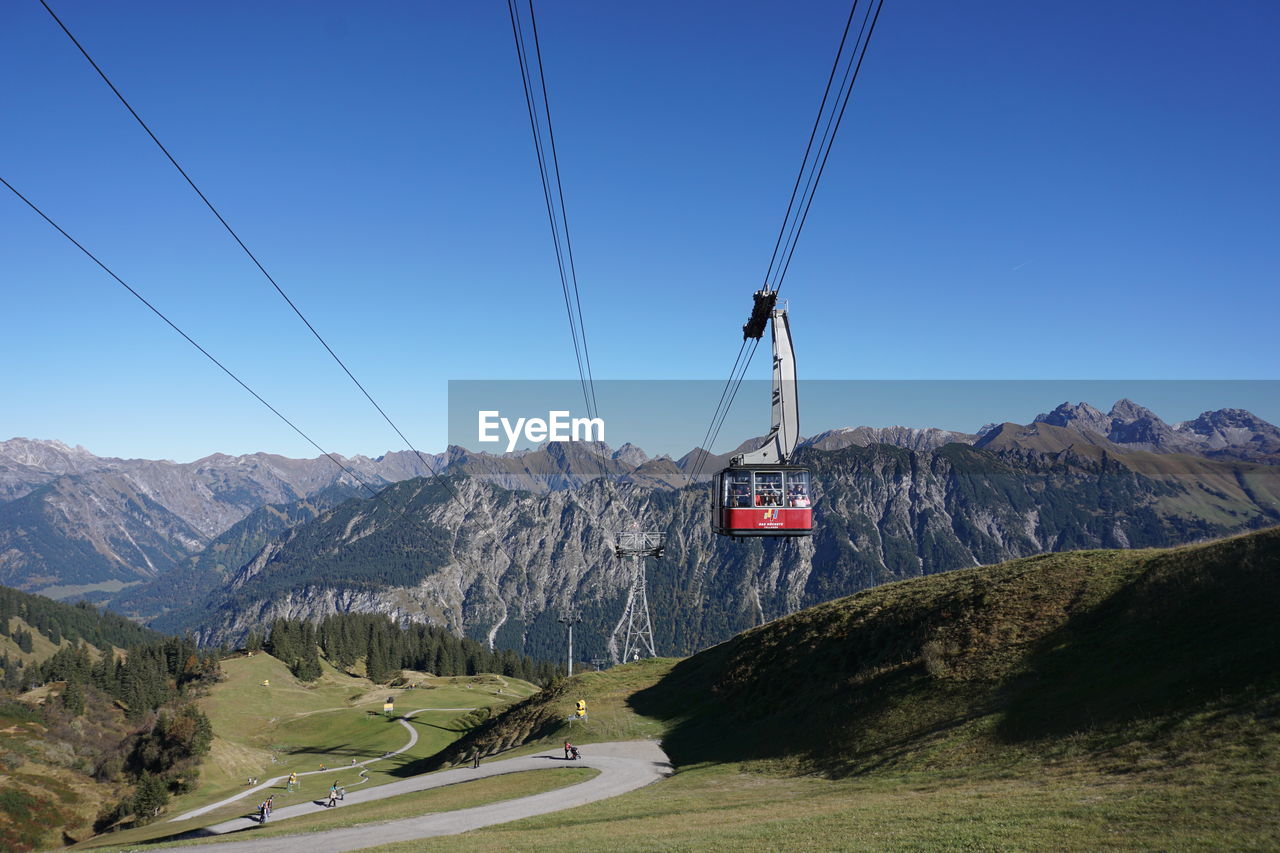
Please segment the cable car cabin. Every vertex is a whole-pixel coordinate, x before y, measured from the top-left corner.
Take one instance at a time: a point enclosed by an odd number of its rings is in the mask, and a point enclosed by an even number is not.
[[[765,536],[784,537],[813,535],[811,475],[809,469],[799,466],[773,465],[745,465],[723,469],[715,478],[716,501],[715,532],[720,535],[739,536]]]

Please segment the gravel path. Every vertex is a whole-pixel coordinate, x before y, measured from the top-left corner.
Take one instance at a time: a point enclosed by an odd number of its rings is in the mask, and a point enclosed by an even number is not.
[[[454,811],[313,833],[221,843],[215,849],[237,853],[290,853],[304,848],[309,853],[334,853],[427,837],[453,834],[570,808],[625,793],[669,776],[672,771],[668,758],[655,741],[586,744],[581,761],[565,763],[561,748],[534,755],[489,762],[476,769],[468,767],[427,774],[349,794],[336,808],[491,776],[568,765],[595,768],[601,772],[595,778],[570,786],[522,798]],[[272,815],[271,822],[328,810],[320,800],[277,809]],[[201,833],[211,835],[250,830],[258,826],[256,818],[243,817],[208,827]],[[186,848],[148,848],[148,853]]]
[[[352,767],[362,767],[409,750],[416,744],[419,738],[418,732],[407,721],[416,714],[434,711],[472,711],[477,709],[432,708],[416,709],[407,713],[397,720],[409,732],[409,739],[402,747],[379,757],[365,760],[351,765],[340,765],[324,770],[309,771],[297,773],[298,777],[327,773]],[[290,774],[286,773],[261,782],[256,786],[244,790],[232,796],[211,804],[186,812],[170,819],[171,823],[196,817],[277,785],[287,778]]]

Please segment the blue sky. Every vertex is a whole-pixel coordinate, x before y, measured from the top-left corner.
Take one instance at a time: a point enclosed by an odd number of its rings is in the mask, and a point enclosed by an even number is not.
[[[1280,59],[1273,47],[1280,11],[1274,3],[953,3],[888,0],[786,284],[802,377],[822,379],[1271,379],[1280,376],[1276,344],[1280,267]],[[445,442],[448,379],[552,379],[576,375],[504,3],[172,3],[49,1],[287,291],[420,449],[439,450]],[[723,379],[765,268],[848,7],[842,2],[540,2],[537,9],[593,363],[601,379]],[[0,173],[327,448],[347,454],[399,449],[402,444],[243,256],[35,0],[0,8]],[[0,198],[0,271],[5,309],[0,434],[60,439],[102,454],[190,459],[212,452],[315,453],[8,193]],[[672,413],[697,444],[715,401]],[[941,411],[937,425],[975,429]],[[1166,416],[1195,416],[1195,399]]]

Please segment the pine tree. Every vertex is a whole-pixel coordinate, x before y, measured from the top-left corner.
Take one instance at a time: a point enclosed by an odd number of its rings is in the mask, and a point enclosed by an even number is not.
[[[76,716],[83,714],[85,707],[85,699],[83,690],[79,683],[73,681],[68,683],[61,693],[60,700],[63,706],[72,714]]]
[[[169,795],[165,781],[161,777],[145,774],[140,779],[131,804],[136,824],[140,825],[148,823],[154,819],[169,801]]]

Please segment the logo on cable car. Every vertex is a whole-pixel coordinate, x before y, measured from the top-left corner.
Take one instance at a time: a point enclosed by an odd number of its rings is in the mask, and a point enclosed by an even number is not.
[[[500,426],[507,438],[506,452],[513,452],[522,437],[530,443],[536,445],[546,441],[556,442],[579,441],[605,442],[605,424],[602,418],[571,418],[568,410],[550,411],[546,419],[538,418],[517,418],[514,422],[504,417],[496,410],[480,410],[478,414],[478,441],[487,443],[502,441],[497,431]]]

